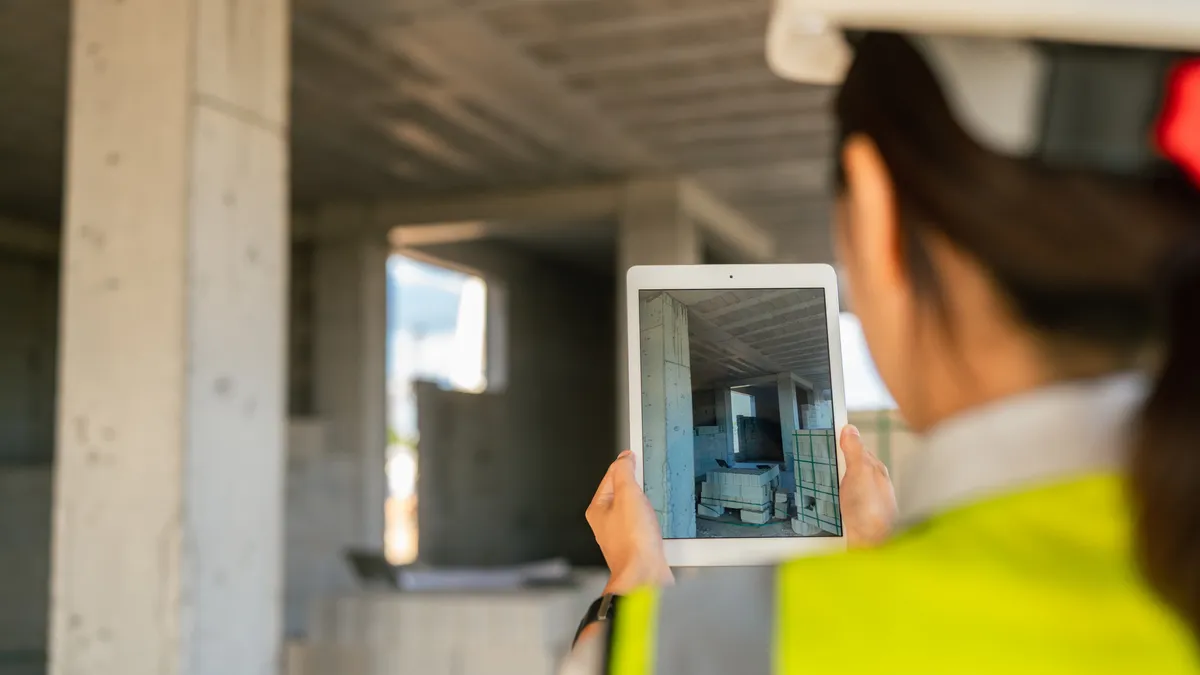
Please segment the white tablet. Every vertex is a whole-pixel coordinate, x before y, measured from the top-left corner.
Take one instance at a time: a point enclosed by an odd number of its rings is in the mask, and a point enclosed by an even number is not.
[[[838,294],[835,271],[828,265],[637,266],[628,272],[628,325],[631,447],[638,455],[639,479],[659,518],[671,566],[769,564],[800,555],[845,548],[838,486],[845,467],[836,440],[846,418],[840,347]]]

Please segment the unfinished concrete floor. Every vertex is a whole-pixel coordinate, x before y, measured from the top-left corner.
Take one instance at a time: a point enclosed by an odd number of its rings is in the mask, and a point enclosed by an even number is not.
[[[697,538],[734,538],[795,536],[790,527],[789,521],[785,520],[773,521],[763,525],[753,525],[741,522],[736,511],[728,511],[718,519],[697,518]]]
[[[763,525],[752,525],[741,522],[736,511],[728,511],[718,519],[697,518],[697,538],[796,537],[788,520],[775,520]],[[829,537],[833,535],[823,531],[819,534],[813,536]]]

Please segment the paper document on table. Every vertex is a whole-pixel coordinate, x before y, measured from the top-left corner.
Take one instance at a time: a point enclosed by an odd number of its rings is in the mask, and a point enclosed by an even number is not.
[[[529,564],[498,568],[483,568],[427,569],[407,568],[399,570],[400,587],[405,591],[492,591],[515,590],[535,586],[560,585],[568,583],[571,578],[571,567],[565,560],[556,559]]]

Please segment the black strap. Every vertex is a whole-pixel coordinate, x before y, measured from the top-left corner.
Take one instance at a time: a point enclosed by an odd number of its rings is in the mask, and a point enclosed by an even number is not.
[[[612,621],[616,615],[616,607],[620,596],[610,595],[604,595],[594,601],[585,614],[578,627],[572,643],[572,647],[577,643],[580,636],[585,629],[591,624],[601,620]]]

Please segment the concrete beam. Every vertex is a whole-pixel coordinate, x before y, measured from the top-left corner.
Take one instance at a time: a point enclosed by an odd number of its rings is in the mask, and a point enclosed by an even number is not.
[[[778,372],[782,369],[776,362],[719,327],[715,324],[704,319],[694,312],[689,312],[689,323],[692,334],[698,342],[702,342],[721,352],[734,356],[756,367],[761,371],[770,372]]]
[[[61,235],[57,228],[4,218],[0,218],[0,251],[6,251],[41,259],[56,259],[59,255],[61,240]]]
[[[632,12],[613,19],[594,20],[564,28],[557,24],[549,24],[546,29],[532,35],[523,32],[518,39],[530,46],[536,47],[541,44],[560,44],[564,41],[581,42],[595,40],[609,40],[639,33],[686,29],[722,22],[749,22],[757,26],[765,25],[770,10],[759,0],[722,0],[710,6],[689,6],[687,11]]]
[[[418,65],[487,107],[502,112],[504,117],[548,147],[568,148],[575,157],[598,169],[623,170],[631,166],[638,170],[652,170],[664,167],[664,163],[599,109],[592,100],[566,87],[558,75],[550,72],[518,47],[502,38],[479,17],[466,12],[448,12],[444,15],[379,30],[375,34],[382,43],[389,43]],[[448,49],[446,45],[470,45],[470,49]]]
[[[695,182],[686,180],[681,182],[681,207],[713,239],[736,252],[745,263],[760,263],[772,261],[776,252],[774,239],[760,226]]]
[[[606,47],[599,50],[568,52],[566,63],[558,69],[561,74],[569,78],[582,76],[591,77],[599,75],[612,76],[668,66],[686,65],[723,58],[733,58],[757,55],[761,58],[763,41],[760,28],[756,27],[749,36],[734,40],[703,43],[693,46],[647,52],[643,51],[631,53],[612,53]]]
[[[321,208],[319,217],[307,220],[314,239],[355,239],[387,236],[393,228],[404,226],[428,227],[432,225],[459,224],[487,221],[491,224],[510,222],[533,223],[552,223],[559,227],[567,227],[576,222],[616,216],[622,204],[625,181],[610,181],[561,187],[457,193],[383,201],[363,204],[331,204]],[[338,217],[339,213],[355,214],[349,218]]]

